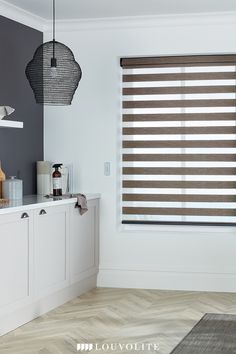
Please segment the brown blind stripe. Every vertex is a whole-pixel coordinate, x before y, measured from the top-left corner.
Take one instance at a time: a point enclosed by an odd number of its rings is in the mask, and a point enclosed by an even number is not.
[[[123,108],[125,109],[136,108],[173,108],[178,107],[176,108],[187,107],[226,107],[235,106],[235,99],[221,99],[223,100],[215,99],[206,99],[200,100],[194,99],[196,100],[191,100],[187,99],[189,100],[162,100],[140,101],[124,101],[123,104]]]
[[[123,148],[235,148],[236,146],[236,141],[234,140],[220,140],[216,141],[200,140],[194,140],[190,141],[123,141]]]
[[[126,135],[161,135],[170,134],[174,135],[179,134],[236,134],[236,127],[231,126],[229,127],[223,127],[219,126],[221,127],[177,127],[157,128],[153,127],[141,128],[123,128],[123,134]]]
[[[123,161],[229,161],[236,162],[236,154],[124,154],[123,157]]]
[[[194,94],[219,93],[235,93],[236,89],[235,85],[230,85],[226,86],[192,86],[180,87],[182,86],[174,87],[153,87],[127,88],[123,88],[123,95],[152,95],[173,94]]]
[[[186,114],[188,113],[184,113],[182,114],[123,114],[123,121],[125,122],[140,121],[193,121],[197,120],[201,121],[210,120],[208,121],[215,120],[235,120],[236,118],[236,113],[194,113]]]
[[[126,215],[179,215],[200,216],[229,216],[236,217],[236,209],[223,209],[194,208],[155,208],[147,207],[149,208],[143,207],[123,207],[123,214]]]
[[[172,194],[174,195],[168,194],[123,194],[122,198],[124,202],[125,201],[146,201],[153,202],[157,201],[162,202],[219,202],[236,203],[236,195],[199,195],[191,194],[187,195],[181,194],[183,195]]]
[[[171,66],[175,67],[192,65],[190,66],[199,66],[204,65],[208,66],[213,65],[235,65],[236,61],[236,55],[229,55],[201,55],[179,56],[167,56],[153,57],[131,58],[121,58],[121,66],[124,68],[139,68],[146,67],[144,68],[153,67],[161,67],[165,66],[167,67]]]
[[[123,170],[123,174],[126,175],[236,175],[236,166],[235,168],[231,167],[226,167],[222,168],[220,167],[206,168],[200,167],[202,168],[182,167],[171,168],[147,167],[124,167]]]
[[[166,188],[170,189],[172,188],[199,189],[236,189],[236,181],[181,181],[160,181],[130,180],[124,180],[122,184],[123,188]]]
[[[159,81],[173,81],[194,80],[235,80],[236,78],[236,72],[212,72],[200,73],[196,72],[198,73],[184,73],[168,74],[139,74],[127,75],[123,75],[123,82],[138,82]]]

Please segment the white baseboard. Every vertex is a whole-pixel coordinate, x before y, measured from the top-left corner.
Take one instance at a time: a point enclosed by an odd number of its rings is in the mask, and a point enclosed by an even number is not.
[[[236,292],[236,274],[231,273],[196,273],[185,272],[145,271],[125,270],[115,269],[100,269],[98,277],[98,286],[101,287],[128,288],[149,289],[172,290],[204,291],[217,292]]]
[[[97,275],[94,275],[79,282],[71,286],[50,295],[40,300],[33,303],[10,314],[0,317],[0,336],[1,336],[25,324],[38,317],[71,300],[92,289],[96,287],[97,279]]]

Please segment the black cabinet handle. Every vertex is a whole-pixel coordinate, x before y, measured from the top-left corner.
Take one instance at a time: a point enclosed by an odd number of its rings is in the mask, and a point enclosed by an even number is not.
[[[42,209],[39,214],[40,215],[44,215],[48,213],[43,209]]]
[[[29,215],[27,213],[23,213],[21,216],[21,219],[29,218]]]

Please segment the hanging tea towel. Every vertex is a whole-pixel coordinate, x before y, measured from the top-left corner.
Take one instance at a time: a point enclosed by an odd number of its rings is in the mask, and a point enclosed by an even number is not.
[[[76,207],[80,208],[79,209],[79,213],[82,215],[88,211],[87,200],[85,195],[80,193],[78,194],[73,194],[73,197],[76,197],[77,199]]]

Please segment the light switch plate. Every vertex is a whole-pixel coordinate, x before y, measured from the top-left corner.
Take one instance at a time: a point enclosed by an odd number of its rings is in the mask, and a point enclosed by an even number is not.
[[[104,175],[106,176],[110,176],[111,172],[111,163],[109,162],[104,162]]]

